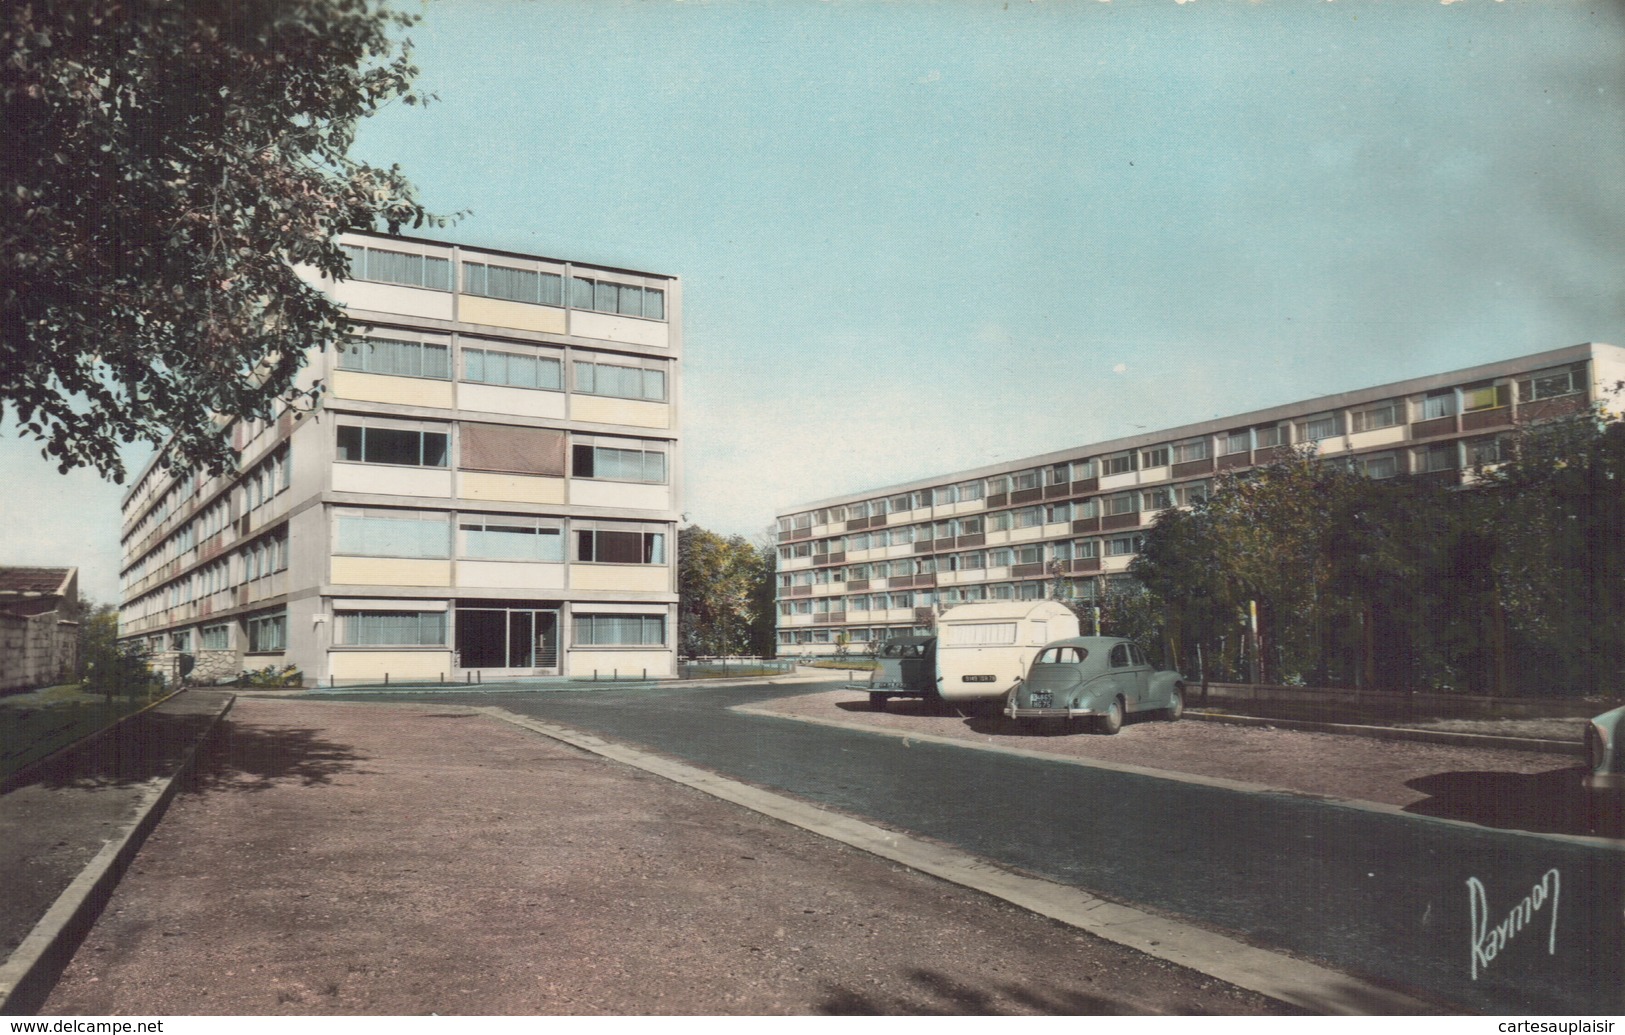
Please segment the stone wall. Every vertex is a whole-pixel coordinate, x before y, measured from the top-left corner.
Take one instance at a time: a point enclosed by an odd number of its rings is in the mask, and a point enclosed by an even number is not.
[[[24,616],[7,613],[0,615],[0,691],[37,688],[73,679],[77,664],[79,624],[61,619],[60,612],[52,611],[36,615]]]

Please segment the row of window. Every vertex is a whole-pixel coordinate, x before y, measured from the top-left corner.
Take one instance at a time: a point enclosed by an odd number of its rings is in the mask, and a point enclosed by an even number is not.
[[[289,541],[286,526],[258,537],[228,555],[196,569],[189,575],[172,581],[125,603],[121,609],[121,620],[134,621],[287,569],[289,562]]]
[[[335,645],[389,647],[399,646],[449,647],[447,611],[339,611],[335,612]],[[577,614],[572,616],[572,643],[576,646],[663,646],[666,641],[664,615]],[[146,645],[152,651],[230,650],[232,622],[204,624],[196,630],[180,630],[147,638]],[[250,653],[272,653],[287,650],[285,610],[248,616],[244,621],[245,648]]]
[[[1098,517],[1158,512],[1173,506],[1191,506],[1208,494],[1208,481],[1196,481],[1176,485],[1114,494],[1109,496],[998,511],[930,523],[855,533],[814,541],[808,540],[779,547],[781,559],[807,558],[833,552],[852,552],[994,532],[1059,524]]]
[[[444,559],[452,557],[453,529],[456,533],[456,556],[466,559],[562,563],[565,559],[566,521],[558,518],[462,514],[454,519],[447,513],[375,510],[340,510],[335,513],[334,554],[350,556]],[[585,563],[660,565],[666,564],[667,526],[616,522],[578,522],[573,523],[574,561]]]
[[[445,291],[452,291],[452,265],[449,258],[408,253],[367,246],[344,245],[352,279]],[[462,261],[462,291],[467,294],[542,305],[564,306],[564,274],[479,262]],[[666,319],[664,291],[597,278],[570,276],[569,306],[573,308],[654,320]]]
[[[656,484],[668,482],[668,462],[665,441],[592,436],[577,435],[570,451],[571,464],[568,472],[563,464],[565,432],[559,430],[463,423],[461,427],[460,469]],[[450,468],[451,424],[427,422],[414,426],[398,420],[389,424],[356,425],[341,423],[336,426],[337,459],[342,462],[429,468]]]
[[[1058,464],[783,517],[777,523],[781,534],[821,525],[981,499],[985,497],[1190,462],[1247,453],[1289,444],[1318,442],[1344,433],[1345,420],[1350,434],[1404,424],[1408,412],[1413,420],[1428,420],[1507,407],[1515,396],[1524,403],[1576,395],[1587,390],[1585,362],[1536,372],[1506,381],[1492,381],[1430,392],[1418,399],[1391,399],[1344,411],[1328,412],[1169,444]]]
[[[1138,533],[1117,536],[1068,540],[963,552],[932,557],[906,558],[842,567],[811,569],[778,575],[780,590],[803,586],[828,585],[853,581],[901,578],[937,573],[1007,568],[1011,566],[1129,556],[1139,552],[1144,537]]]
[[[371,337],[350,339],[338,347],[337,368],[354,372],[444,380],[452,380],[451,347],[448,343]],[[539,351],[465,346],[460,349],[462,381],[508,387],[563,391],[563,357]],[[572,363],[574,392],[587,395],[662,402],[668,399],[666,371],[662,367],[648,367],[575,359]]]

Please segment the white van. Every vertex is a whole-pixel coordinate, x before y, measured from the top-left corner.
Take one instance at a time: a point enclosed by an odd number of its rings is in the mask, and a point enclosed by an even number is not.
[[[1080,635],[1079,619],[1071,609],[1054,600],[968,603],[951,608],[939,615],[935,629],[938,688],[941,697],[949,702],[1000,699],[1023,679],[1032,660],[1047,643]]]

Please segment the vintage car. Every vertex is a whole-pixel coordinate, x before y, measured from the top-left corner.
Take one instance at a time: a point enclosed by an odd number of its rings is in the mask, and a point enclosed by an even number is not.
[[[1004,714],[1019,721],[1044,720],[1092,720],[1101,733],[1116,734],[1128,713],[1153,712],[1173,721],[1183,714],[1185,683],[1177,672],[1154,670],[1138,645],[1129,640],[1109,637],[1077,637],[1049,643],[1035,658],[1024,681],[1009,694]]]
[[[855,684],[853,689],[867,689],[870,705],[875,710],[883,710],[888,699],[895,697],[911,697],[932,700],[938,698],[936,663],[936,636],[904,636],[890,639],[882,644],[876,655],[877,665],[868,684]]]
[[[1620,743],[1625,731],[1625,706],[1598,715],[1588,722],[1585,733],[1586,769],[1582,782],[1587,792],[1588,822],[1593,832],[1617,836],[1625,831],[1625,744]]]

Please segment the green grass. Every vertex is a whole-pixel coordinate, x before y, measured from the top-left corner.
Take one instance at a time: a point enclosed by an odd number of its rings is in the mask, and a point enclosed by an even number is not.
[[[813,662],[800,662],[801,667],[859,671],[874,671],[879,669],[879,662],[867,659],[855,658],[849,660],[841,661],[826,659]]]
[[[0,779],[4,779],[26,766],[115,723],[120,719],[141,709],[149,703],[147,695],[107,697],[83,692],[78,684],[66,684],[0,698]]]

